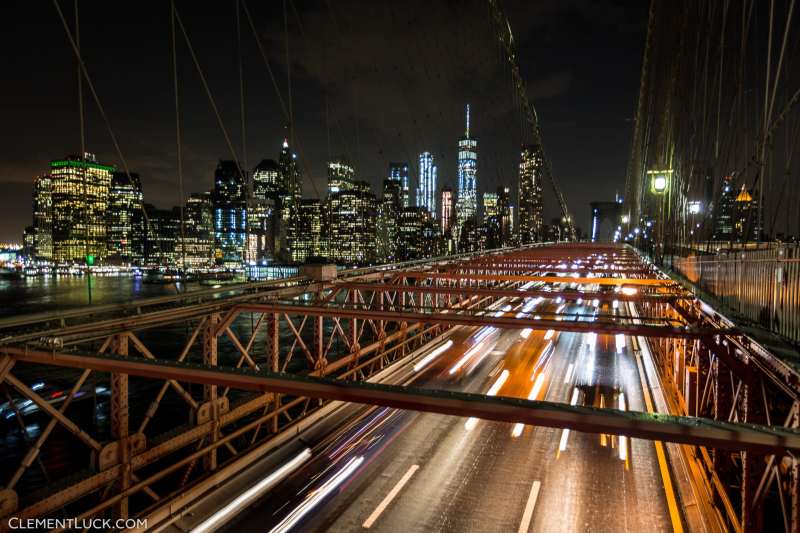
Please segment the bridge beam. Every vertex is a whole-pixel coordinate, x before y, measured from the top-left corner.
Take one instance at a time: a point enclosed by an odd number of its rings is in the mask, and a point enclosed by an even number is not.
[[[249,370],[214,368],[183,363],[138,359],[99,354],[82,354],[41,351],[24,348],[2,347],[0,352],[21,361],[126,374],[159,379],[178,379],[200,384],[358,403],[465,417],[470,416],[490,420],[549,427],[567,428],[584,432],[626,435],[631,437],[728,449],[775,453],[782,453],[787,450],[800,451],[800,433],[782,428],[724,422],[698,418],[604,409],[521,399],[351,381],[344,381],[276,373],[255,373]]]

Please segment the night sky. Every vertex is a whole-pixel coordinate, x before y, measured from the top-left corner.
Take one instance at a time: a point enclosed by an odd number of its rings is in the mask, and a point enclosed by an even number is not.
[[[416,161],[420,151],[431,151],[437,159],[440,186],[456,184],[456,144],[464,129],[464,105],[472,104],[472,133],[478,140],[478,185],[480,193],[506,183],[516,192],[519,146],[525,137],[507,66],[493,35],[486,3],[477,0],[380,2],[292,0],[289,5],[289,38],[295,132],[307,196],[318,197],[325,187],[325,160],[343,153],[355,164],[357,177],[371,182],[377,194],[389,161]],[[647,1],[503,1],[514,31],[521,70],[542,124],[544,143],[571,210],[584,230],[588,229],[589,201],[611,199],[624,185],[647,17]],[[141,174],[146,201],[164,207],[177,204],[175,118],[168,1],[110,2],[80,0],[81,41],[87,66],[131,170]],[[51,1],[19,1],[4,4],[5,25],[0,37],[4,68],[0,70],[2,125],[0,131],[1,241],[20,241],[23,228],[30,223],[33,177],[47,170],[48,161],[80,150],[75,58]],[[176,2],[239,159],[243,160],[234,2]],[[180,33],[178,59],[186,193],[211,189],[216,160],[232,158]],[[246,160],[250,169],[263,158],[277,158],[286,129],[280,105],[250,28],[242,14],[242,43],[245,84]],[[288,101],[282,1],[260,2],[249,0],[248,5],[284,99]],[[86,89],[87,150],[96,153],[100,162],[121,166],[97,109]],[[557,214],[554,196],[546,189],[546,217]],[[74,22],[72,2],[61,2],[70,25]]]

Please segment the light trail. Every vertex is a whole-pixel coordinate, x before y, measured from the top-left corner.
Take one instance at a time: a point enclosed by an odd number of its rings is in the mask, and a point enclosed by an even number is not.
[[[510,375],[510,372],[505,368],[486,394],[488,396],[495,396],[506,382]],[[477,424],[478,418],[474,417],[470,417],[465,424],[465,429],[470,432]]]
[[[567,444],[570,431],[569,429],[563,429],[562,432],[559,444],[559,448],[555,457],[558,458],[561,452],[565,451],[567,447]],[[577,402],[579,394],[579,388],[575,387],[570,401],[570,405],[575,406]]]
[[[342,470],[336,474],[317,489],[299,506],[295,509],[278,524],[270,530],[270,533],[283,533],[290,530],[310,511],[322,501],[349,477],[365,461],[363,456],[350,459]]]
[[[483,347],[483,342],[481,342],[469,349],[455,365],[450,369],[449,374],[452,375],[456,373],[469,359]]]
[[[545,376],[544,372],[540,372],[536,377],[534,384],[527,398],[529,400],[536,400],[541,390],[544,383]],[[524,424],[518,423],[514,425],[512,432],[512,437],[517,437],[521,436],[524,428]]]
[[[242,493],[233,500],[193,529],[191,533],[204,533],[214,531],[223,521],[227,521],[240,511],[292,473],[312,456],[311,450],[307,448],[299,454],[266,477]]]
[[[440,346],[436,348],[424,358],[418,362],[413,366],[413,370],[417,372],[424,368],[440,355],[450,348],[454,344],[452,340],[448,340],[447,342]]]

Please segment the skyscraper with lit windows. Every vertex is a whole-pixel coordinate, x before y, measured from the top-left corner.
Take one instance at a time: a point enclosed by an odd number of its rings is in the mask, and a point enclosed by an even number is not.
[[[214,209],[214,223],[216,246],[216,258],[223,264],[239,264],[244,260],[247,224],[246,203],[246,182],[244,172],[236,161],[228,160],[220,160],[215,171],[215,186],[212,198]]]
[[[540,145],[523,145],[521,151],[519,170],[519,196],[518,203],[520,244],[526,244],[542,240],[542,226],[543,222],[542,215],[543,208],[542,197],[542,181],[544,173],[544,164],[543,153]]]
[[[458,180],[458,188],[457,192],[455,236],[459,242],[461,232],[467,220],[472,219],[477,223],[477,194],[476,189],[477,167],[477,141],[470,135],[470,106],[466,105],[465,135],[458,141],[458,166],[457,170]]]
[[[448,185],[442,189],[441,196],[441,213],[440,226],[442,234],[445,234],[451,231],[453,220],[453,211],[454,207],[453,190]]]
[[[140,178],[137,173],[113,172],[109,197],[109,206],[106,213],[107,231],[108,260],[115,263],[140,265],[143,258],[143,244],[142,240],[144,219],[142,214],[143,202],[143,196]]]
[[[398,182],[401,188],[401,193],[402,207],[410,207],[409,169],[408,163],[402,162],[393,162],[389,164],[389,174],[388,179]]]
[[[422,152],[419,157],[419,187],[417,191],[417,206],[427,209],[433,219],[436,219],[436,214],[437,168],[434,161],[434,156],[429,152]]]
[[[85,263],[90,255],[93,260],[104,260],[107,254],[106,212],[108,208],[109,193],[114,167],[99,164],[93,154],[86,153],[82,156],[69,156],[60,160],[51,161],[52,221],[53,261],[60,263]]]
[[[328,162],[327,167],[328,191],[329,194],[352,189],[355,174],[353,167],[346,158],[342,156],[333,160]]]
[[[52,181],[50,175],[44,174],[36,178],[34,185],[33,210],[32,240],[31,253],[36,259],[44,260],[48,260],[52,259],[53,252],[52,233]]]

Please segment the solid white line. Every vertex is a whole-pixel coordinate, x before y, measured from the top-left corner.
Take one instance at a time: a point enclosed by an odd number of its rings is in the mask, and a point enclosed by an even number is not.
[[[517,533],[527,533],[532,519],[534,507],[536,503],[541,484],[541,481],[535,480],[532,485],[531,489],[519,528]]]
[[[363,524],[363,528],[370,528],[386,508],[402,489],[404,486],[419,468],[419,465],[414,464],[409,469],[392,489],[380,503]]]

